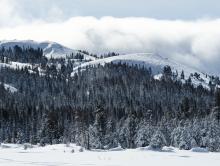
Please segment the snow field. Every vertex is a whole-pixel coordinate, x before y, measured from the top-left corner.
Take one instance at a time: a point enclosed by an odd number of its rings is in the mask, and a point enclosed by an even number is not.
[[[219,166],[220,160],[220,153],[216,153],[206,152],[200,149],[188,151],[184,150],[179,150],[175,148],[169,147],[164,147],[162,151],[158,151],[148,150],[148,148],[129,149],[125,150],[116,148],[115,150],[105,151],[88,151],[84,150],[81,153],[82,148],[73,144],[67,146],[63,144],[53,145],[48,145],[44,147],[33,146],[33,148],[29,148],[25,149],[23,145],[6,144],[2,144],[0,148],[0,166],[24,166],[22,165],[30,166],[36,165],[45,166],[80,166],[84,165],[103,166],[164,166],[193,166],[197,165],[202,166]]]

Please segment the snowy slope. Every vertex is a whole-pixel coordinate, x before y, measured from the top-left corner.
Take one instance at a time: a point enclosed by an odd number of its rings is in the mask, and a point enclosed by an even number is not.
[[[4,88],[7,90],[8,90],[12,93],[14,93],[18,91],[16,88],[8,84],[4,84]],[[2,84],[1,81],[0,84]]]
[[[33,146],[33,148],[24,149],[24,146],[20,145],[10,144],[2,144],[0,147],[0,166],[31,166],[35,165],[44,166],[81,166],[85,165],[100,166],[161,166],[201,166],[218,166],[220,159],[220,153],[202,152],[196,152],[192,151],[180,150],[170,147],[164,147],[162,151],[156,151],[136,149],[129,149],[121,151],[88,151],[84,150],[83,152],[78,151],[81,148],[71,143],[68,147],[64,144],[54,145],[50,145],[43,147]]]
[[[79,67],[83,69],[84,67],[92,65],[96,65],[100,64],[103,65],[106,63],[120,63],[118,62],[126,63],[130,65],[138,65],[143,66],[148,68],[151,67],[155,79],[159,79],[161,78],[161,74],[164,67],[164,66],[169,65],[172,69],[173,72],[177,71],[180,78],[180,74],[183,70],[186,78],[184,79],[188,79],[191,74],[197,73],[201,76],[198,79],[194,76],[191,77],[193,84],[197,86],[201,85],[206,88],[209,89],[209,85],[210,79],[208,75],[207,77],[207,74],[201,72],[194,68],[175,62],[174,60],[165,58],[157,54],[153,53],[137,53],[135,54],[120,55],[118,56],[110,57],[102,59],[97,59],[94,57],[84,54],[84,59],[86,60],[90,60],[90,62],[85,62],[83,61],[79,63],[75,63],[76,66],[73,71],[72,76],[77,71]],[[21,47],[28,47],[39,48],[43,49],[43,54],[48,58],[54,57],[52,58],[66,58],[66,55],[75,54],[79,53],[79,51],[71,49],[54,42],[38,42],[31,40],[22,40],[24,41],[16,40],[12,40],[10,41],[0,41],[0,47],[6,47],[4,48],[12,47],[16,45],[20,46]],[[19,64],[17,63],[16,66],[30,66],[27,64]],[[11,63],[10,67],[15,67],[15,65]],[[4,64],[0,64],[0,66],[4,66]],[[182,80],[183,83],[186,80]]]
[[[6,48],[13,47],[16,45],[26,48],[29,47],[36,48],[34,49],[40,48],[43,50],[44,56],[48,57],[46,58],[52,58],[50,57],[57,58],[65,58],[67,54],[68,55],[69,55],[73,53],[74,55],[78,53],[78,51],[76,50],[71,49],[64,46],[55,42],[48,42],[50,41],[42,42],[38,42],[31,40],[3,40],[5,41],[0,41],[0,47],[4,47]],[[84,54],[84,58],[87,60],[95,60],[95,57],[94,57]]]
[[[7,67],[13,69],[18,69],[16,68],[21,69],[27,67],[32,67],[32,65],[28,63],[24,63],[16,62],[10,61],[12,62],[6,63],[8,64],[4,63],[0,63],[0,67]]]
[[[180,77],[181,72],[184,71],[185,77],[187,79],[188,79],[190,75],[196,73],[200,74],[200,78],[198,79],[192,76],[192,80],[193,84],[197,86],[201,84],[202,85],[207,88],[209,88],[209,81],[210,81],[209,77],[205,74],[195,69],[176,62],[170,59],[165,58],[157,54],[151,53],[138,53],[136,54],[131,54],[115,56],[102,59],[100,59],[84,63],[74,68],[73,74],[77,71],[79,67],[83,69],[87,66],[91,66],[100,64],[103,65],[107,63],[119,63],[119,62],[128,64],[129,65],[138,65],[143,66],[148,68],[151,67],[153,73],[156,79],[160,79],[163,68],[168,65],[170,66],[173,72],[177,71]]]
[[[4,84],[5,89],[11,91],[9,92],[14,93],[18,91],[16,88],[10,85],[6,84]]]

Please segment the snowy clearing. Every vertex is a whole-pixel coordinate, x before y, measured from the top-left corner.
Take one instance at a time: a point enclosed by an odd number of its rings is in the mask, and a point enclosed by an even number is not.
[[[196,166],[194,165],[204,166],[210,165],[211,166],[218,166],[220,162],[220,153],[200,152],[187,151],[183,150],[179,150],[175,148],[169,147],[163,148],[161,152],[149,150],[146,148],[132,149],[118,151],[118,149],[115,151],[87,151],[79,152],[83,149],[71,143],[68,147],[64,144],[54,145],[49,145],[45,147],[41,147],[35,146],[33,148],[26,146],[27,149],[25,151],[24,145],[2,144],[0,148],[0,166],[18,166],[27,165],[54,166],[79,166],[83,165],[104,166],[144,166],[148,165],[155,166],[177,166]]]
[[[5,89],[11,91],[9,92],[14,93],[18,91],[16,88],[10,85],[6,84],[4,84]]]

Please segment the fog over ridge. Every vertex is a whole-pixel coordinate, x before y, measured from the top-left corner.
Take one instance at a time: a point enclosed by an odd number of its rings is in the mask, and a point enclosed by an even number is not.
[[[190,66],[198,68],[203,71],[207,71],[211,73],[220,75],[219,71],[220,67],[220,19],[204,19],[192,21],[174,20],[159,20],[150,18],[138,17],[117,18],[113,17],[103,17],[99,19],[98,18],[89,16],[90,17],[73,17],[65,21],[49,22],[41,20],[36,20],[29,23],[25,23],[7,27],[0,27],[0,40],[7,39],[17,39],[22,40],[27,39],[31,39],[39,41],[43,41],[47,40],[54,41],[75,49],[85,49],[94,53],[99,53],[113,51],[121,53],[148,52],[153,52],[165,57],[171,58],[181,63],[190,64]]]

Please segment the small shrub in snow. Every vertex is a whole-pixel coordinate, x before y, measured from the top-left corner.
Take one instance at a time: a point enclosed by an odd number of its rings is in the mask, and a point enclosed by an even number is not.
[[[42,138],[40,141],[40,146],[43,147],[46,145],[45,141],[46,143],[46,139]]]
[[[70,142],[66,143],[66,147],[70,147],[70,143],[68,143]]]
[[[53,139],[52,142],[52,144],[58,144],[59,142],[59,140],[57,139]]]
[[[84,149],[81,147],[80,146],[79,152],[84,152]]]
[[[73,149],[72,148],[71,153],[74,153],[76,151]]]
[[[30,144],[26,143],[23,145],[25,151],[26,150],[29,148],[33,148],[34,147]]]

